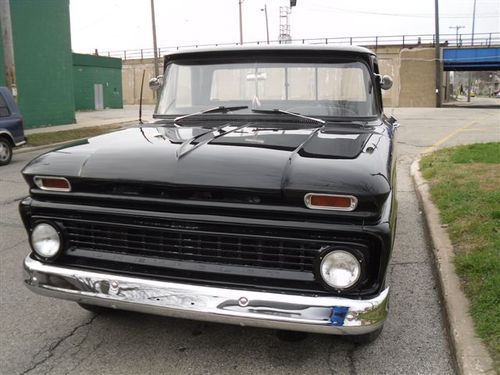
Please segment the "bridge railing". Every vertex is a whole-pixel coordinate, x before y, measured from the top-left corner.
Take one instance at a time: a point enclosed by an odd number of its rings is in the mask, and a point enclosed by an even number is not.
[[[435,34],[424,34],[422,35],[401,35],[379,36],[334,37],[320,38],[293,39],[288,43],[293,44],[342,45],[355,45],[376,48],[384,46],[413,47],[421,45],[424,46],[435,46]],[[500,33],[477,33],[473,34],[440,34],[440,44],[444,46],[457,47],[463,47],[480,46],[487,47],[500,45]],[[154,48],[144,48],[146,49],[123,50],[119,50],[100,52],[95,51],[100,55],[120,58],[124,60],[154,58]],[[221,46],[238,46],[240,43],[214,43],[210,44],[197,44],[177,46],[158,47],[158,56],[177,50],[195,48],[205,48]],[[278,40],[273,40],[268,43],[265,41],[252,41],[243,43],[243,45],[272,45],[283,44]]]

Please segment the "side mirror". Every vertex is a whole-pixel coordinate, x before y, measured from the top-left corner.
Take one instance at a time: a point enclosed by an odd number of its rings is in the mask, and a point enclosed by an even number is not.
[[[395,117],[392,116],[386,120],[394,127],[392,128],[397,128],[401,125],[397,122],[397,119]]]
[[[149,80],[149,85],[150,89],[154,91],[158,91],[163,85],[163,75],[159,75],[161,76],[155,77]]]
[[[383,90],[387,90],[391,88],[393,84],[393,80],[390,76],[386,75],[385,75],[380,78],[380,85]]]

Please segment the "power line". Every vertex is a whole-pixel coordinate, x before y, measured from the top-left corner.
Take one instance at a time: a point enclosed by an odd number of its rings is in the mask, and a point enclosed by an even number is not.
[[[434,18],[434,14],[416,13],[390,13],[369,11],[355,10],[342,8],[332,7],[321,5],[314,5],[318,11],[330,10],[358,14],[376,15],[381,16],[401,17],[418,18]],[[451,14],[449,15],[440,15],[440,18],[470,18],[470,14]],[[481,15],[476,15],[476,18],[498,18],[498,15],[486,14]]]

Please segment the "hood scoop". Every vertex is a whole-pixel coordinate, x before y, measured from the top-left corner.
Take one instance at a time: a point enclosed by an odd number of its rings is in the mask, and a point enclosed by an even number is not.
[[[342,134],[323,132],[319,132],[307,142],[303,146],[299,153],[302,157],[323,158],[333,158],[354,159],[360,154],[371,135],[370,133],[348,134]]]

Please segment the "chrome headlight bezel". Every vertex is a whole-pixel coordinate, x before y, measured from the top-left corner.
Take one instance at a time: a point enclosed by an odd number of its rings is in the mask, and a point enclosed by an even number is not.
[[[31,247],[36,256],[41,259],[47,261],[51,261],[57,258],[61,253],[63,247],[63,243],[64,239],[63,234],[58,225],[52,222],[44,221],[39,221],[34,223],[29,235],[29,239]],[[52,251],[48,252],[44,252],[36,242],[41,240],[39,239],[37,240],[36,236],[43,236],[43,234],[37,233],[43,230],[48,230],[53,232],[45,235],[45,236],[50,235],[54,236],[57,242],[55,247]]]
[[[346,246],[340,246],[338,247],[328,247],[321,252],[317,259],[315,267],[315,274],[318,281],[328,290],[335,291],[339,293],[352,291],[361,285],[366,276],[366,262],[365,257],[359,249]],[[334,253],[341,255],[345,255],[355,261],[357,266],[358,272],[354,280],[350,283],[343,286],[333,284],[324,276],[323,267],[325,260],[333,256]]]

